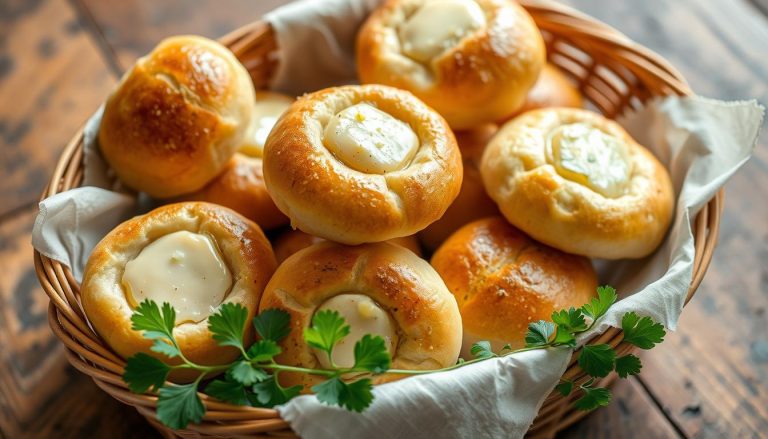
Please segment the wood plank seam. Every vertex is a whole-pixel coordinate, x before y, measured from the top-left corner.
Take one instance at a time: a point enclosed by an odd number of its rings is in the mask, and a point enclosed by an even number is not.
[[[83,28],[88,30],[89,35],[99,49],[99,51],[111,72],[118,79],[124,74],[123,70],[118,60],[116,52],[108,41],[101,28],[97,23],[95,18],[87,6],[80,0],[69,0],[69,3],[76,13],[79,20]]]
[[[635,375],[633,377],[645,392],[653,403],[679,436],[680,438],[690,439],[689,435],[686,434],[684,429],[666,409],[659,398],[654,393],[646,383],[641,375]]]

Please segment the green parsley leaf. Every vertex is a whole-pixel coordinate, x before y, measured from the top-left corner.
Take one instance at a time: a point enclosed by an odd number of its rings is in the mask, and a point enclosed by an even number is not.
[[[608,310],[615,302],[617,298],[616,290],[612,287],[608,286],[599,286],[597,290],[598,297],[591,299],[590,303],[585,304],[580,308],[583,314],[590,317],[594,320],[596,320],[605,314]]]
[[[178,348],[164,339],[155,339],[153,344],[150,349],[154,352],[160,353],[165,355],[170,358],[180,356],[180,352]]]
[[[214,380],[205,387],[205,393],[210,396],[225,402],[237,405],[251,405],[246,395],[246,390],[244,386],[237,382],[226,380]]]
[[[330,355],[335,344],[349,334],[350,328],[338,312],[331,310],[323,310],[314,314],[311,327],[304,329],[304,337],[306,342],[311,346],[326,352]]]
[[[561,395],[565,397],[569,395],[572,391],[574,384],[574,382],[570,380],[565,380],[556,385],[555,388]]]
[[[651,349],[657,344],[662,342],[666,333],[663,325],[654,322],[652,318],[646,316],[641,318],[634,312],[627,312],[622,319],[622,328],[624,332],[624,341],[634,345],[642,349]]]
[[[373,336],[366,334],[354,345],[354,368],[363,369],[367,370],[375,374],[379,374],[384,372],[390,368],[391,362],[391,358],[386,346],[383,338],[379,336]]]
[[[545,346],[548,342],[555,330],[555,324],[544,320],[540,320],[538,321],[529,323],[527,332],[525,338],[526,347]]]
[[[475,358],[480,359],[491,358],[497,355],[492,351],[490,341],[480,341],[473,344],[470,350],[470,352]]]
[[[209,316],[208,321],[208,328],[211,333],[214,340],[221,346],[232,346],[242,350],[243,348],[243,335],[248,313],[247,309],[239,304],[229,303],[225,303],[220,305],[217,311]]]
[[[575,348],[576,346],[576,341],[574,336],[568,329],[561,326],[557,326],[557,327],[554,339],[552,341],[553,344],[558,345],[566,345]]]
[[[373,400],[372,388],[372,384],[371,380],[367,378],[363,378],[347,385],[343,400],[344,407],[352,411],[361,412],[369,406]]]
[[[315,393],[318,400],[326,404],[343,406],[343,393],[346,392],[347,385],[338,377],[334,377],[315,385],[310,389]]]
[[[231,380],[239,383],[245,386],[250,386],[258,382],[264,381],[269,378],[269,375],[261,369],[253,367],[249,362],[241,360],[231,365],[227,371],[227,377]]]
[[[162,304],[162,311],[155,302],[145,298],[133,311],[131,317],[132,325],[132,329],[138,331],[144,331],[143,336],[149,339],[159,339],[166,338],[172,341],[176,314],[172,306],[166,302]]]
[[[252,404],[262,407],[273,407],[277,405],[283,404],[299,394],[302,389],[302,385],[297,385],[292,387],[284,388],[278,384],[274,375],[268,379],[254,385],[252,389],[255,394],[251,400]]]
[[[578,410],[589,411],[599,407],[606,406],[611,402],[611,392],[605,388],[594,388],[582,386],[581,388],[584,393],[582,397],[575,401],[574,405]]]
[[[582,347],[578,361],[579,366],[589,375],[595,377],[606,377],[614,368],[616,354],[609,344],[600,344],[598,345],[585,345]]]
[[[197,393],[197,389],[196,382],[184,385],[172,385],[161,388],[159,392],[159,396],[157,404],[157,415],[160,422],[172,429],[181,429],[186,427],[190,422],[199,424],[202,419],[205,409]]]
[[[272,361],[273,357],[281,353],[282,349],[276,344],[276,342],[270,339],[263,339],[256,342],[248,349],[247,354],[249,359],[258,362],[268,362]]]
[[[290,314],[283,309],[271,308],[263,311],[253,319],[253,324],[261,339],[266,340],[271,340],[276,342],[287,336],[290,332]]]
[[[641,360],[636,356],[632,354],[630,354],[617,358],[615,364],[615,368],[618,375],[622,378],[626,378],[630,375],[635,375],[639,373],[642,367]]]
[[[138,353],[128,359],[122,378],[128,385],[130,390],[135,393],[143,393],[151,388],[156,391],[162,387],[166,380],[171,368],[160,360],[145,353]]]
[[[552,316],[552,321],[558,326],[571,333],[584,331],[588,328],[581,310],[572,307],[567,310],[562,310],[553,312]]]

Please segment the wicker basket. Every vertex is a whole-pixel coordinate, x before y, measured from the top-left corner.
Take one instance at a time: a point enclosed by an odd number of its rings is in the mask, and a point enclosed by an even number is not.
[[[649,50],[633,42],[614,29],[572,9],[549,2],[526,0],[521,2],[532,15],[545,37],[550,61],[569,74],[592,105],[609,117],[614,117],[628,109],[636,108],[652,96],[685,95],[691,93],[683,77],[664,60]],[[129,392],[121,378],[125,362],[111,351],[90,327],[80,307],[79,287],[68,268],[35,252],[34,256],[36,271],[43,288],[50,298],[49,321],[54,333],[66,346],[66,356],[74,367],[93,378],[96,384],[115,398],[134,407],[166,437],[296,436],[273,409],[231,406],[201,395],[207,410],[201,425],[189,425],[185,431],[171,431],[158,423],[155,416],[156,397],[152,395],[139,395]],[[276,65],[274,36],[268,24],[257,22],[237,30],[221,39],[238,57],[249,71],[257,88],[265,87]],[[693,226],[695,249],[693,276],[686,300],[690,299],[701,281],[710,262],[716,241],[724,194],[721,190],[696,216]],[[81,129],[66,147],[58,162],[43,198],[77,187],[81,184],[83,173],[83,138]],[[552,393],[546,399],[528,435],[538,437],[549,437],[581,418],[585,413],[573,409],[572,399]],[[623,343],[621,330],[613,328],[594,339],[595,343],[609,343],[622,355],[632,351],[630,345]],[[573,357],[564,376],[578,382],[587,380]],[[610,376],[601,383],[607,386],[614,377]]]

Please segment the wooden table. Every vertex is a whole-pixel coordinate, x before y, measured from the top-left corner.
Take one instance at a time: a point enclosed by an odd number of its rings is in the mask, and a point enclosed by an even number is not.
[[[78,126],[93,112],[129,65],[165,35],[195,33],[215,37],[253,20],[286,0],[198,0],[194,2],[143,0],[0,0],[0,197],[0,437],[157,437],[157,433],[134,411],[103,394],[90,379],[69,367],[46,322],[47,297],[38,285],[31,262],[30,232],[37,209],[36,201],[48,179],[58,155]],[[768,157],[768,134],[763,133],[753,159],[728,184],[725,214],[722,221],[719,246],[705,280],[680,321],[680,327],[663,345],[644,355],[642,375],[617,384],[613,403],[562,433],[562,437],[661,437],[734,438],[759,437],[768,431]],[[725,99],[755,98],[768,103],[768,0],[570,0],[566,2],[623,30],[627,35],[665,56],[680,69],[698,94]]]

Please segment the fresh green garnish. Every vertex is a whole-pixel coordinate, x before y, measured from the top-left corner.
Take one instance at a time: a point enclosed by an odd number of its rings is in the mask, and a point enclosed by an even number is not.
[[[582,307],[553,312],[551,322],[542,320],[530,323],[525,338],[526,348],[513,350],[508,343],[498,352],[493,352],[490,342],[482,340],[471,347],[473,358],[439,370],[391,370],[392,360],[384,339],[378,336],[365,335],[354,345],[354,363],[352,367],[340,367],[332,362],[332,353],[337,344],[350,334],[350,328],[338,312],[327,310],[315,313],[310,326],[301,333],[306,343],[328,356],[331,367],[326,369],[312,369],[281,364],[276,360],[282,351],[279,342],[290,334],[290,315],[281,309],[266,309],[251,321],[259,339],[249,346],[244,345],[248,311],[240,304],[223,304],[208,319],[208,327],[214,340],[221,346],[232,346],[240,351],[240,357],[228,364],[214,365],[199,365],[186,358],[173,335],[176,313],[168,302],[160,306],[147,299],[135,309],[131,318],[133,330],[142,331],[145,338],[153,340],[152,351],[175,360],[174,366],[142,352],[128,359],[123,378],[132,392],[141,393],[150,391],[158,393],[158,420],[170,428],[180,429],[202,420],[205,410],[199,395],[201,390],[210,396],[230,404],[268,407],[283,404],[301,393],[302,386],[283,387],[278,377],[281,372],[306,373],[323,379],[311,388],[321,402],[361,413],[373,402],[371,376],[384,373],[415,375],[455,369],[474,363],[527,350],[563,347],[576,349],[578,335],[590,330],[617,300],[616,291],[610,287],[599,287],[598,296]],[[574,405],[581,410],[588,410],[607,405],[611,399],[610,390],[593,386],[596,378],[604,377],[614,370],[622,379],[640,372],[642,365],[639,357],[630,354],[617,358],[616,352],[607,344],[593,345],[587,344],[578,349],[578,364],[591,378],[581,385],[562,379],[555,389],[565,397],[578,390],[582,394]],[[641,317],[631,311],[623,316],[624,341],[643,349],[649,349],[664,340],[665,328],[648,317]],[[193,383],[180,385],[167,383],[169,374],[177,370],[192,370],[199,373]],[[226,373],[202,386],[200,382],[221,371]]]

